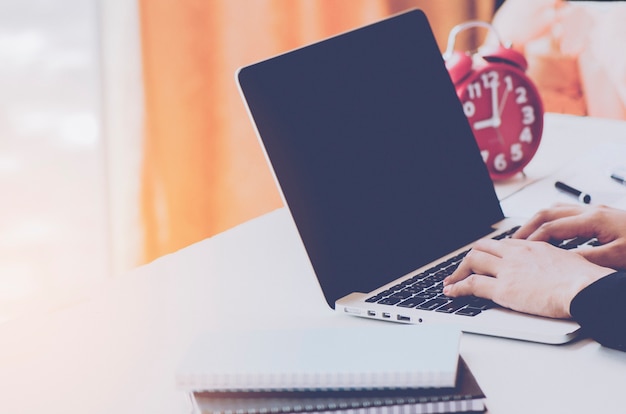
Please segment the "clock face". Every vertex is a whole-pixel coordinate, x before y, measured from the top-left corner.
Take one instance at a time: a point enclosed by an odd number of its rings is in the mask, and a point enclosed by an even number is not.
[[[537,90],[525,74],[514,66],[503,63],[491,63],[471,75],[458,86],[457,91],[481,152],[482,157],[493,179],[500,179],[510,177],[523,169],[535,154],[539,144],[543,128],[543,107]]]

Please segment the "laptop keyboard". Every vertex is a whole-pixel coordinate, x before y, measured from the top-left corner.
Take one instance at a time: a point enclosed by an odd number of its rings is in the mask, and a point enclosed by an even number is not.
[[[455,270],[469,251],[467,250],[392,287],[366,299],[365,302],[396,306],[403,308],[409,308],[468,316],[475,316],[488,309],[498,306],[491,300],[470,296],[452,298],[443,295],[443,280]],[[599,244],[596,238],[578,238],[570,240],[551,243],[559,248],[570,249],[586,245],[594,246]],[[520,226],[516,226],[494,237],[494,239],[503,239],[511,236]]]

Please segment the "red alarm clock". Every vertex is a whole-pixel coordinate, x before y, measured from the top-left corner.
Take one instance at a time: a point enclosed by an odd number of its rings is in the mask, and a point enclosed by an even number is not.
[[[540,143],[543,129],[543,105],[537,89],[530,78],[525,73],[527,62],[522,54],[502,44],[492,25],[481,21],[471,21],[456,26],[450,33],[447,49],[444,55],[446,65],[459,97],[490,175],[494,180],[508,178],[523,170],[535,154]],[[473,53],[454,51],[455,36],[461,31],[472,27],[482,27],[491,30],[498,39],[498,44],[490,47],[486,46]]]

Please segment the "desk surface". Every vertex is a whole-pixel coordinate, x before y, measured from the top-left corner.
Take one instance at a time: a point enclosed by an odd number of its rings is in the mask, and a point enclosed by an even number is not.
[[[334,312],[327,307],[290,218],[283,208],[159,259],[103,286],[100,292],[89,300],[58,311],[31,315],[4,323],[0,327],[0,412],[31,413],[189,413],[191,408],[187,396],[175,390],[174,373],[180,359],[197,334],[209,328],[233,325],[262,327],[372,324],[381,322],[350,317]],[[587,339],[566,345],[554,346],[465,334],[461,344],[461,352],[486,393],[490,413],[614,412],[617,407],[623,405],[621,393],[626,382],[626,353],[606,349]],[[541,188],[541,180],[584,152],[590,143],[626,141],[626,123],[612,121],[549,115],[540,152],[527,169],[527,179],[498,184],[498,192],[512,210],[522,204],[530,215],[537,195],[530,188]],[[551,201],[544,191],[540,201],[544,204]],[[555,202],[560,195],[551,191]]]

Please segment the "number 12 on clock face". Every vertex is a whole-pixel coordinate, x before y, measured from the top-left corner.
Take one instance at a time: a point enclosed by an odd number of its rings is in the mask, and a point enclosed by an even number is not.
[[[485,163],[492,178],[497,179],[507,178],[521,171],[536,153],[541,137],[543,126],[543,109],[540,97],[534,85],[521,69],[509,64],[492,62],[482,70],[476,71],[456,87],[460,99]]]

